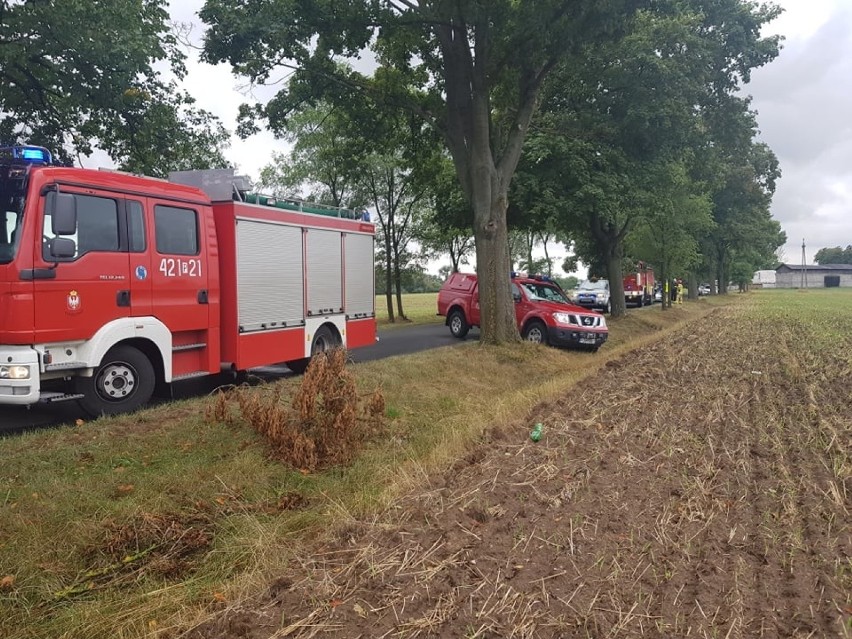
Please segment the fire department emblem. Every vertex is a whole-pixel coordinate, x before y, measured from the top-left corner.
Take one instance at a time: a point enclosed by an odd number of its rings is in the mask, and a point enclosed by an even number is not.
[[[67,310],[70,312],[78,312],[81,307],[81,300],[79,294],[75,289],[69,292],[67,299]]]

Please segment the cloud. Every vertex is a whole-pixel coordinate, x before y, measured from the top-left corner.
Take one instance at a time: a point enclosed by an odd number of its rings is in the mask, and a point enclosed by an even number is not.
[[[170,0],[169,9],[171,21],[189,25],[191,45],[187,50],[187,74],[180,86],[196,99],[196,106],[206,110],[217,116],[232,133],[230,147],[224,154],[241,173],[257,179],[262,168],[271,163],[274,154],[288,151],[290,146],[267,131],[263,131],[244,140],[235,134],[239,107],[242,103],[265,102],[277,92],[277,87],[250,87],[246,79],[234,76],[228,64],[211,65],[200,61],[199,56],[203,38],[204,27],[197,14],[204,4],[204,0]]]
[[[781,3],[787,9],[783,24],[776,25],[782,33],[785,26],[793,29],[780,56],[766,67],[756,71],[746,91],[752,95],[762,139],[774,150],[781,164],[782,174],[773,202],[772,212],[787,233],[789,241],[784,250],[787,261],[800,262],[802,237],[806,240],[808,261],[822,247],[852,244],[852,140],[852,87],[848,81],[852,76],[852,11],[845,2],[817,3],[789,0]]]

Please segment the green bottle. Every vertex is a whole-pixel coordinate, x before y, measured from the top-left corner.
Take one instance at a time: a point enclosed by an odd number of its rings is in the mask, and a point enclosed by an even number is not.
[[[533,442],[537,442],[541,439],[543,426],[542,423],[536,423],[530,433],[530,438]]]

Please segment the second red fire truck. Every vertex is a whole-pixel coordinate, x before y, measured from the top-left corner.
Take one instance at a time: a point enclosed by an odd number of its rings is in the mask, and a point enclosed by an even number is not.
[[[632,304],[641,307],[647,305],[651,305],[653,301],[655,281],[653,269],[642,262],[638,262],[634,271],[624,275],[623,282],[626,305]]]
[[[182,379],[285,362],[296,371],[304,370],[312,354],[337,346],[352,348],[375,343],[374,226],[354,211],[249,195],[246,184],[231,169],[175,173],[168,181],[114,172],[52,166],[50,152],[38,147],[0,147],[0,345],[0,404],[31,404],[41,401],[78,400],[91,415],[132,411],[148,402],[156,387]]]

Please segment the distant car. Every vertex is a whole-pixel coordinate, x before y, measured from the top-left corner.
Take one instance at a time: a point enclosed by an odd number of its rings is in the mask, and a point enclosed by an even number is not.
[[[608,280],[598,279],[596,280],[588,280],[581,283],[576,290],[573,302],[578,305],[585,308],[601,310],[607,313],[611,312],[610,290]]]
[[[698,295],[701,296],[706,296],[710,294],[710,285],[708,284],[701,284],[698,288]]]
[[[656,288],[654,292],[653,301],[656,303],[661,303],[662,301],[662,289],[660,288]]]

